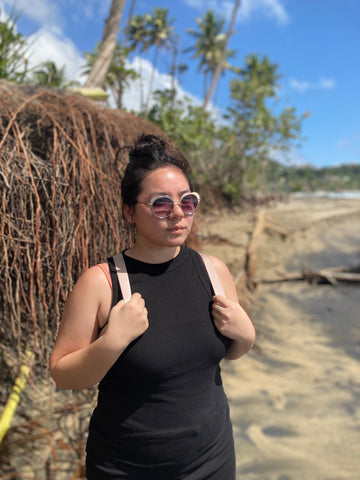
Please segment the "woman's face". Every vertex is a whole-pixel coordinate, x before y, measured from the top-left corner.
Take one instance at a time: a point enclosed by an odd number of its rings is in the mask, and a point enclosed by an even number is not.
[[[175,203],[174,208],[169,216],[164,219],[159,219],[152,214],[149,204],[151,199],[157,195],[169,195],[175,202],[179,202],[181,197],[186,193],[190,192],[190,187],[187,179],[180,169],[172,166],[166,166],[148,173],[143,180],[141,192],[138,197],[137,201],[143,203],[137,203],[134,207],[124,206],[124,212],[127,220],[131,223],[135,223],[137,234],[137,243],[147,244],[148,248],[161,247],[173,247],[182,245],[185,241],[189,234],[193,223],[193,216],[185,216],[179,204]]]

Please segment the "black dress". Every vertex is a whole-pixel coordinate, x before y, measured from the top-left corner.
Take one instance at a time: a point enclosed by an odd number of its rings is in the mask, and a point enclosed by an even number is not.
[[[226,353],[230,341],[219,333],[213,324],[211,313],[211,298],[213,294],[207,273],[200,257],[195,251],[182,246],[179,254],[171,261],[160,264],[147,264],[125,256],[132,292],[140,292],[144,299],[149,319],[149,328],[143,335],[130,344],[99,384],[98,402],[91,419],[87,444],[87,480],[235,480],[235,460],[233,438],[228,405],[222,384],[219,363]],[[122,298],[113,264],[109,258],[113,287],[113,306]]]

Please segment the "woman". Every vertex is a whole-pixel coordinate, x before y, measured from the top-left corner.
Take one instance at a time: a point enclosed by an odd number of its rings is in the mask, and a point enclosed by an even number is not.
[[[233,278],[224,263],[215,257],[211,258],[226,296],[213,294],[211,283],[199,253],[184,246],[192,226],[194,214],[200,200],[199,194],[192,192],[188,163],[178,150],[156,136],[141,136],[129,153],[129,162],[122,181],[121,190],[124,216],[136,229],[136,242],[123,252],[133,294],[127,302],[122,299],[113,259],[87,270],[77,282],[66,304],[55,346],[50,359],[51,375],[61,389],[84,389],[99,383],[98,403],[91,418],[87,446],[87,480],[125,479],[138,480],[233,480],[235,476],[235,454],[228,405],[222,386],[219,363],[223,358],[236,359],[248,351],[254,343],[255,333],[251,321],[239,304]]]

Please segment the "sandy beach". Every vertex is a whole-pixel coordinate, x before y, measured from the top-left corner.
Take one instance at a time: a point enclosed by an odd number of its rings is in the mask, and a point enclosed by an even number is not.
[[[293,281],[266,283],[260,281],[252,296],[249,311],[257,330],[256,347],[239,361],[223,363],[223,380],[230,404],[237,452],[237,478],[249,480],[340,480],[360,478],[360,319],[360,284],[339,282],[335,285]],[[287,273],[300,271],[305,268],[318,269],[341,266],[352,267],[360,264],[360,200],[317,199],[294,199],[275,205],[215,216],[202,223],[201,232],[206,241],[203,249],[224,259],[234,274],[243,267],[246,247],[257,213],[263,209],[265,218],[287,232],[285,237],[272,230],[265,230],[259,239],[257,251],[257,275],[259,279],[279,278]]]
[[[333,267],[353,267],[360,264],[360,200],[323,199],[292,199],[269,206],[250,207],[201,217],[198,226],[198,234],[202,241],[201,250],[218,256],[225,260],[236,279],[244,268],[246,253],[256,220],[261,211],[271,228],[267,228],[259,235],[256,251],[256,266],[257,288],[245,298],[257,332],[255,348],[244,357],[234,362],[222,362],[223,380],[230,405],[237,455],[237,480],[359,480],[360,476],[360,283],[315,284],[304,280],[276,281],[289,274],[300,272],[304,269],[321,269]],[[83,473],[84,448],[89,417],[94,404],[96,391],[72,392],[56,391],[48,376],[41,382],[31,377],[23,393],[12,428],[6,438],[5,447],[10,465],[6,462],[0,470],[1,478],[20,478],[28,480],[63,480],[79,478]]]

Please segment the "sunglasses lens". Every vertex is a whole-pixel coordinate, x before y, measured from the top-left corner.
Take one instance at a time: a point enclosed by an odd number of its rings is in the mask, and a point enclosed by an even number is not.
[[[188,194],[183,197],[181,201],[181,207],[185,215],[193,215],[198,206],[199,202],[198,198],[193,194]]]
[[[152,211],[155,216],[159,218],[166,218],[170,215],[173,208],[173,203],[171,199],[167,197],[158,197],[152,204]]]

